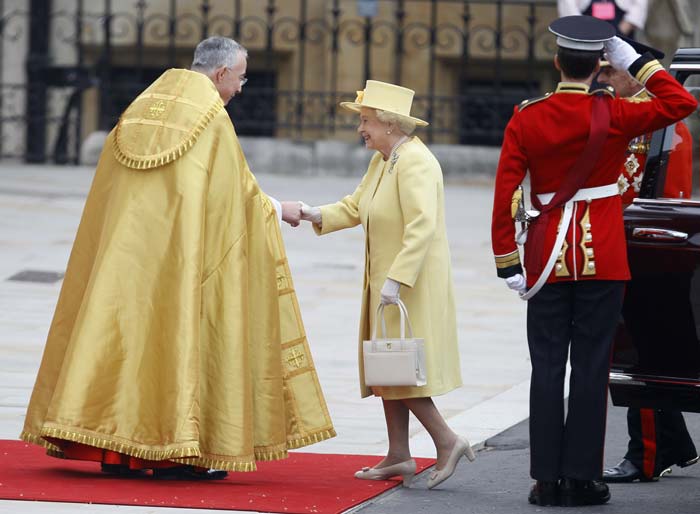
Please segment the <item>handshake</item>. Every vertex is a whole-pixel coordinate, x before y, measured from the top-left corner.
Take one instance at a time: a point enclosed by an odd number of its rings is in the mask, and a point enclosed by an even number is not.
[[[280,202],[282,213],[282,220],[286,222],[293,227],[297,227],[302,220],[311,222],[317,225],[321,225],[322,219],[320,207],[312,207],[300,201],[286,201]]]

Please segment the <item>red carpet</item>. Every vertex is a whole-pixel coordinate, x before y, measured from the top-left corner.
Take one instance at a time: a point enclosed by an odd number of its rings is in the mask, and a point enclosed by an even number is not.
[[[401,479],[390,481],[366,481],[354,479],[353,473],[364,466],[370,466],[381,459],[375,456],[292,453],[287,460],[259,463],[257,473],[230,473],[227,479],[216,481],[166,481],[154,480],[148,476],[140,478],[119,478],[100,473],[98,463],[56,459],[47,456],[42,448],[19,441],[0,440],[0,499],[152,506],[293,513],[340,513],[399,484]],[[420,470],[435,464],[433,459],[416,459]]]

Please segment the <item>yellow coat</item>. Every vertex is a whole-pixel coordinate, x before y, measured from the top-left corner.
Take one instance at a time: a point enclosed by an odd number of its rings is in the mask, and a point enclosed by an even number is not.
[[[106,142],[87,201],[67,269],[21,438],[46,447],[51,455],[62,457],[61,440],[73,441],[149,460],[170,460],[207,467],[241,471],[255,470],[255,461],[285,458],[288,450],[332,437],[334,432],[309,351],[274,208],[250,172],[231,123],[216,89],[205,75],[185,70],[168,70],[131,104]]]
[[[397,148],[398,158],[392,167],[391,160],[384,161],[380,152],[374,154],[366,173],[355,192],[336,203],[322,206],[322,227],[314,227],[320,235],[362,224],[365,231],[365,268],[359,340],[359,359],[361,394],[363,398],[373,393],[386,399],[427,397],[446,393],[462,385],[458,352],[456,318],[451,273],[450,256],[445,224],[443,179],[440,165],[432,153],[416,136]],[[362,354],[362,341],[371,337],[375,314],[380,301],[380,291],[387,277],[401,283],[400,296],[407,307],[415,336],[425,338],[428,385],[421,387],[365,387]],[[388,334],[398,336],[399,316],[395,306],[385,309]]]

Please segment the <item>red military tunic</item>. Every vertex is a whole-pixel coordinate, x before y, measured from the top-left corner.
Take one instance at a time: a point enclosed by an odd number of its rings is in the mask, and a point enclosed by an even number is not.
[[[512,195],[529,170],[531,193],[536,194],[553,193],[559,190],[563,177],[574,164],[585,146],[591,124],[591,111],[594,98],[584,83],[559,83],[556,92],[538,100],[524,102],[514,110],[514,114],[507,126],[496,176],[492,224],[492,242],[498,276],[505,278],[522,272],[511,212]],[[597,162],[583,188],[593,188],[617,183],[630,140],[684,118],[696,108],[697,101],[650,56],[644,55],[633,64],[629,72],[655,96],[647,102],[637,102],[614,97],[609,91],[606,97],[610,107],[610,129]],[[589,279],[604,280],[626,280],[630,278],[627,258],[620,195],[575,202],[572,217],[560,256],[546,282]],[[549,216],[541,262],[543,270],[553,248],[561,216]],[[538,273],[527,272],[527,284],[530,288],[538,279]]]

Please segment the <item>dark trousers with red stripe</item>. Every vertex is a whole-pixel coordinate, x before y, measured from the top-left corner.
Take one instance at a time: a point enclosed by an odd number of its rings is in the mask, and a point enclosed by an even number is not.
[[[620,317],[625,283],[620,281],[586,280],[546,284],[528,303],[527,322],[528,339],[532,368],[530,399],[530,429],[531,475],[534,479],[552,481],[563,477],[584,480],[598,479],[602,476],[603,454],[607,408],[607,391],[611,346]],[[570,354],[571,369],[568,414],[564,418],[564,384],[567,358]]]
[[[681,411],[629,408],[627,415],[628,431],[630,439],[625,457],[644,473],[645,477],[650,478],[657,476],[668,467],[691,460],[697,456],[697,451],[688,431]]]

